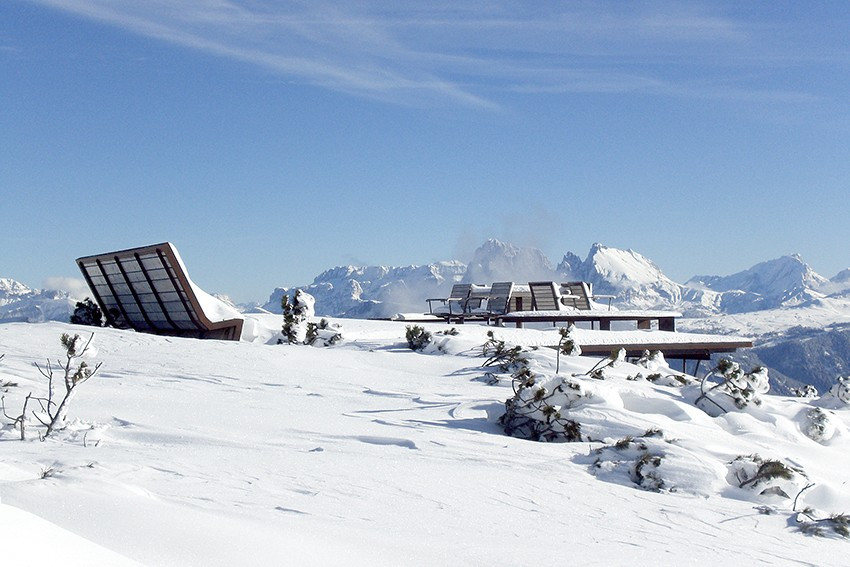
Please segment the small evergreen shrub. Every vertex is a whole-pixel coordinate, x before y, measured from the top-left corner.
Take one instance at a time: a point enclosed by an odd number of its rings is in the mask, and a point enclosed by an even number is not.
[[[406,338],[408,346],[411,350],[418,351],[420,352],[426,348],[431,341],[432,337],[431,333],[427,331],[422,327],[417,325],[410,325],[406,327]]]
[[[626,351],[623,347],[618,349],[613,349],[608,357],[599,361],[592,369],[585,373],[585,375],[595,379],[605,380],[605,370],[608,368],[612,368],[616,367],[624,361],[626,357]]]
[[[806,436],[815,441],[820,443],[824,443],[828,441],[835,435],[836,429],[836,425],[828,412],[818,407],[813,407],[806,411],[803,424],[800,429]]]
[[[314,346],[331,346],[340,342],[343,338],[338,326],[330,324],[326,319],[322,318],[319,323],[309,322],[306,325],[305,342],[303,343]]]
[[[700,395],[695,401],[696,405],[711,415],[719,415],[730,410],[727,401],[731,401],[737,409],[743,409],[751,403],[761,405],[760,395],[769,392],[769,379],[767,369],[758,365],[748,372],[744,371],[737,362],[733,362],[727,359],[721,359],[715,368],[709,371],[701,382]],[[718,375],[720,382],[707,389],[708,379]]]
[[[811,508],[806,508],[797,515],[797,527],[802,533],[818,537],[824,537],[833,536],[845,539],[850,539],[850,515],[846,514],[835,514],[822,518],[818,518],[815,511]]]
[[[728,480],[740,488],[751,490],[761,496],[777,496],[788,499],[800,492],[807,483],[807,478],[803,470],[774,459],[763,459],[759,454],[739,456],[729,464],[730,471]]]
[[[557,351],[556,362],[556,374],[558,374],[560,369],[560,356],[580,356],[582,352],[580,347],[576,341],[575,336],[575,326],[571,324],[566,327],[559,328],[559,333],[560,337]]]
[[[845,404],[850,404],[850,376],[844,377],[839,376],[836,381],[836,382],[830,389],[827,394],[829,396]]]
[[[300,289],[297,289],[291,300],[287,294],[282,295],[281,304],[283,314],[282,339],[278,340],[279,345],[285,341],[290,344],[304,344],[307,338],[307,319],[314,314],[315,299],[309,294]]]
[[[482,347],[482,354],[489,357],[481,366],[487,367],[496,366],[502,372],[513,372],[527,364],[527,359],[522,356],[523,351],[521,346],[508,347],[504,341],[496,339],[493,330],[487,332],[488,339]]]
[[[543,377],[535,374],[526,367],[516,373],[513,383],[515,395],[505,402],[505,413],[500,419],[506,434],[520,438],[541,441],[559,441],[576,442],[582,440],[580,423],[569,418],[569,410],[590,400],[594,395],[585,389],[580,382],[568,378],[557,376],[543,383]]]
[[[646,380],[660,386],[679,387],[690,385],[692,381],[687,375],[674,373],[672,374],[663,374],[658,372],[654,372],[646,376]]]
[[[635,461],[634,476],[635,483],[643,489],[658,492],[665,488],[665,483],[658,470],[662,462],[662,456],[645,452]]]
[[[805,387],[792,389],[792,393],[798,398],[811,399],[818,397],[818,392],[816,387],[808,383]]]
[[[70,323],[74,324],[100,327],[104,326],[102,309],[88,297],[82,301],[76,303],[74,311],[70,318]]]
[[[669,485],[662,476],[660,468],[665,456],[663,450],[658,450],[663,443],[663,433],[657,429],[650,429],[644,436],[636,438],[627,436],[610,445],[593,450],[591,454],[592,461],[591,472],[595,475],[612,479],[620,478],[624,480],[628,479],[638,487],[650,491],[659,492],[664,490],[675,491],[675,487]],[[661,443],[653,438],[661,438]]]

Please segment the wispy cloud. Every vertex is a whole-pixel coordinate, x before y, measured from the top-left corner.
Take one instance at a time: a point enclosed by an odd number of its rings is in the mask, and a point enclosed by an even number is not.
[[[496,110],[500,93],[629,92],[639,91],[670,96],[703,96],[714,91],[722,96],[793,98],[806,95],[748,88],[746,84],[730,84],[728,77],[713,78],[704,70],[732,65],[753,69],[762,59],[779,57],[755,48],[765,27],[744,23],[690,3],[517,3],[506,1],[404,3],[376,1],[357,3],[322,1],[144,0],[29,0],[149,37],[263,67],[287,78],[331,89],[406,104],[451,103]],[[711,83],[696,90],[689,76]]]
[[[50,290],[56,290],[65,291],[75,298],[82,298],[92,296],[88,286],[84,280],[79,278],[66,277],[62,276],[46,277],[43,283],[43,288]]]

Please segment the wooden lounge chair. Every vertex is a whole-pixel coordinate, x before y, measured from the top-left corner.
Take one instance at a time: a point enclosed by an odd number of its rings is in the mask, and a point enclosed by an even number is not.
[[[590,299],[591,292],[589,286],[586,282],[569,282],[560,284],[559,294],[568,296],[562,302],[567,305],[576,309],[591,310]]]
[[[575,296],[573,298],[564,300],[564,303],[577,309],[587,310],[594,309],[590,301],[607,300],[608,309],[610,310],[612,301],[617,297],[613,295],[593,295],[591,283],[579,281],[577,282],[568,282],[560,284],[560,290],[563,297]]]
[[[460,314],[465,310],[467,302],[471,292],[472,284],[464,283],[453,284],[453,286],[448,298],[431,298],[425,299],[429,307],[429,314],[436,315],[447,315]],[[443,303],[442,307],[435,311],[433,304],[435,302]],[[455,311],[453,311],[453,305],[455,305]]]
[[[231,340],[240,340],[244,320],[234,310],[197,287],[190,279],[175,247],[170,242],[160,244],[78,258],[77,262],[89,287],[111,326],[162,335]]]
[[[514,287],[514,282],[497,282],[492,284],[487,300],[487,306],[484,315],[489,324],[490,319],[506,313],[510,311],[511,299]]]
[[[564,295],[560,292],[559,285],[552,281],[546,281],[544,282],[529,282],[529,286],[532,298],[532,304],[531,309],[534,311],[560,311],[567,307],[567,301],[578,300],[580,296]]]

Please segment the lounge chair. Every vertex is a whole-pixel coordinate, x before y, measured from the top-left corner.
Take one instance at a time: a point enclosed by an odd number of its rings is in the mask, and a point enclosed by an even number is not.
[[[578,300],[580,296],[575,296],[571,294],[561,294],[558,284],[552,281],[546,281],[544,282],[529,282],[529,286],[532,298],[532,304],[531,309],[534,311],[560,311],[568,306],[567,301]]]
[[[577,309],[588,310],[595,308],[592,303],[598,300],[607,300],[608,309],[611,310],[611,302],[617,297],[613,295],[595,295],[592,291],[592,285],[587,282],[580,281],[576,282],[560,283],[562,298],[565,291],[566,297],[573,296],[572,298],[565,300],[565,304],[569,305]]]
[[[514,287],[514,282],[497,282],[492,284],[487,300],[487,307],[483,314],[489,324],[490,319],[503,315],[510,311],[511,299]]]
[[[231,340],[240,340],[244,321],[235,310],[201,290],[192,282],[176,249],[170,242],[160,244],[78,258],[77,264],[110,325],[119,328],[131,328],[137,331],[163,335]]]

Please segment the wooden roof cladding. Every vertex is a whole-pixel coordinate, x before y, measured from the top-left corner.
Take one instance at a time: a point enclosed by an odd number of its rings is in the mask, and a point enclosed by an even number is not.
[[[163,335],[231,340],[240,340],[243,323],[243,319],[233,319],[214,321],[205,313],[175,247],[169,242],[79,258],[76,262],[110,325],[120,328],[131,328],[137,331]]]

